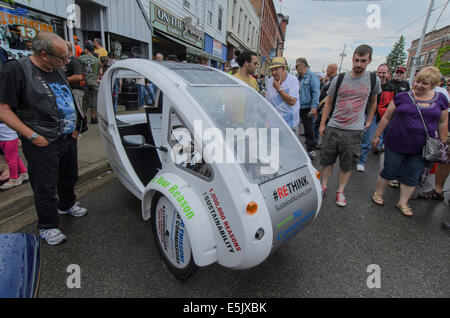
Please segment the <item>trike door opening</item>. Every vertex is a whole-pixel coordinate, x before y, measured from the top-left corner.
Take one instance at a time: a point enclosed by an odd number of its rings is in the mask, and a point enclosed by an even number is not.
[[[163,96],[162,92],[156,85],[139,73],[131,70],[123,69],[117,69],[112,76],[112,94],[115,119],[121,144],[126,154],[126,158],[120,158],[123,160],[128,160],[143,187],[148,184],[161,168],[161,161],[157,148],[147,146],[161,146],[161,141]],[[142,136],[145,141],[144,145],[136,146],[131,146],[124,141],[125,136]]]

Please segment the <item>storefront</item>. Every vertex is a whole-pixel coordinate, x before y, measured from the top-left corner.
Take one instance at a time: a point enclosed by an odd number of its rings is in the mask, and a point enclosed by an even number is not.
[[[152,3],[150,11],[151,22],[153,26],[153,54],[161,53],[166,57],[169,55],[176,55],[179,61],[194,62],[198,54],[203,52],[205,33],[194,24],[192,17],[186,17],[182,18],[177,16],[171,12]]]
[[[227,56],[227,48],[224,44],[205,33],[205,52],[208,53],[208,54],[210,58],[210,62],[211,66],[219,69],[223,70],[226,62]]]
[[[74,34],[76,34],[80,40],[81,46],[85,41],[97,38],[102,40],[103,46],[106,50],[114,55],[114,59],[135,58],[151,58],[152,46],[152,30],[150,21],[141,2],[136,0],[104,0],[100,1],[86,0],[75,0],[75,4],[79,7],[80,13],[80,21],[79,28],[74,30]]]
[[[64,38],[65,36],[64,24],[65,20],[49,14],[44,14],[19,5],[10,5],[0,1],[0,45],[7,51],[9,59],[18,59],[32,54],[31,47],[31,42],[36,35],[41,31],[46,31],[55,33]]]

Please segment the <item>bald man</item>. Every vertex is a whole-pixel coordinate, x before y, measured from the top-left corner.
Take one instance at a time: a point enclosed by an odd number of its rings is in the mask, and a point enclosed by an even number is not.
[[[34,196],[35,205],[38,217],[38,226],[40,237],[50,245],[58,245],[67,239],[59,229],[59,214],[80,217],[86,215],[87,210],[79,206],[73,189],[78,179],[77,138],[80,132],[87,130],[85,121],[80,110],[76,105],[66,77],[62,70],[69,59],[69,50],[65,41],[57,35],[49,32],[40,32],[32,41],[33,55],[18,61],[11,62],[4,66],[0,75],[0,120],[19,133],[22,143],[23,151],[28,162],[29,177]],[[56,196],[56,190],[58,194],[58,200]]]
[[[315,141],[317,146],[315,147],[320,148],[319,141],[320,137],[319,130],[325,98],[327,97],[327,93],[333,79],[337,76],[338,68],[337,64],[330,64],[327,68],[326,72],[328,80],[325,84],[321,90],[320,96],[319,100],[320,100],[318,116],[317,120],[314,123],[314,127]]]

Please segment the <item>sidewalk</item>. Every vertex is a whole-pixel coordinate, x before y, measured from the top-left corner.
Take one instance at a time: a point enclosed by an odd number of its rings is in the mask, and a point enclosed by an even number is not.
[[[89,125],[89,130],[79,138],[78,146],[79,180],[76,187],[76,193],[78,198],[85,195],[96,187],[110,181],[113,176],[110,171],[106,154],[101,138],[98,125]],[[37,220],[37,216],[34,207],[33,192],[28,182],[18,187],[4,191],[0,191],[0,233],[11,233],[19,230]],[[26,166],[27,164],[21,149],[18,150],[20,155]]]

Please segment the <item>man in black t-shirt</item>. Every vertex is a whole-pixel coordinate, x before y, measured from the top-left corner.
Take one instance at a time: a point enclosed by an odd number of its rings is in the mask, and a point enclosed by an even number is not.
[[[72,90],[73,96],[77,105],[82,109],[83,100],[84,94],[84,88],[81,83],[84,81],[83,76],[82,66],[80,62],[73,54],[73,48],[71,43],[67,41],[66,43],[68,47],[69,53],[69,62],[65,66],[64,70]]]
[[[406,92],[410,90],[410,85],[406,80],[405,82],[406,69],[403,67],[398,67],[395,72],[394,77],[390,82],[389,80],[389,84],[394,87],[395,91],[395,94],[403,92]]]
[[[79,206],[74,191],[78,176],[77,141],[79,133],[85,131],[86,123],[79,108],[75,105],[73,97],[65,75],[61,70],[69,58],[67,44],[58,35],[47,32],[40,32],[33,40],[32,45],[33,55],[19,61],[10,62],[4,66],[0,75],[0,120],[19,133],[22,143],[23,150],[28,163],[30,183],[34,193],[35,206],[38,216],[38,225],[40,237],[52,246],[62,243],[66,238],[59,229],[59,214],[67,214],[77,217],[86,216],[87,210]],[[58,201],[56,197],[56,189],[58,193]]]

